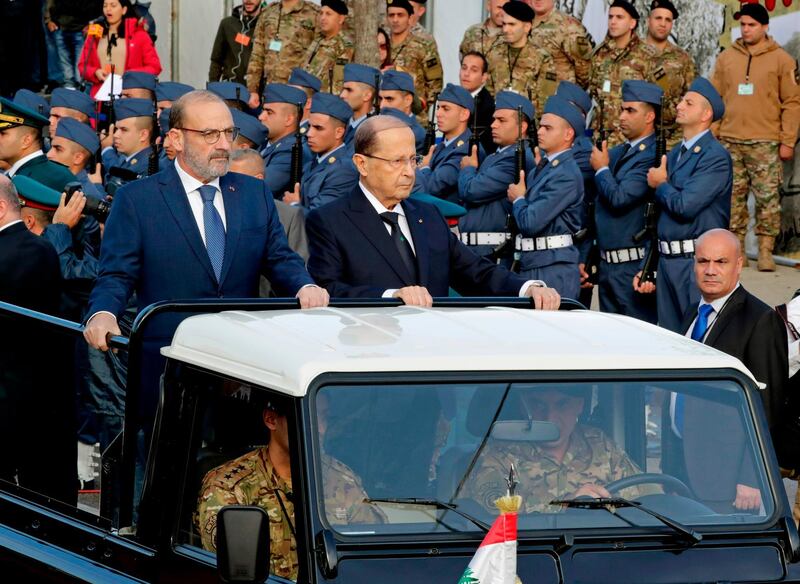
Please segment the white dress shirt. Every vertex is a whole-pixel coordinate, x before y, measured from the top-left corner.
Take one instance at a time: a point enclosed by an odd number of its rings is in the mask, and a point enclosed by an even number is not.
[[[787,330],[789,343],[788,347],[789,367],[789,376],[792,377],[800,370],[800,340],[794,340],[791,331]],[[787,314],[787,320],[798,330],[800,330],[800,295],[790,301],[786,304]]]
[[[190,207],[204,245],[206,244],[203,214],[203,203],[199,188],[205,184],[188,174],[181,166],[177,158],[174,160],[174,165],[188,199]],[[227,228],[226,218],[223,200],[220,188],[220,182],[218,177],[206,184],[215,187],[217,191],[214,199],[213,204],[222,219],[223,227]]]
[[[39,150],[27,155],[20,159],[12,165],[10,169],[6,173],[9,178],[12,178],[20,168],[30,160],[40,156],[43,156],[44,154],[42,150]]]

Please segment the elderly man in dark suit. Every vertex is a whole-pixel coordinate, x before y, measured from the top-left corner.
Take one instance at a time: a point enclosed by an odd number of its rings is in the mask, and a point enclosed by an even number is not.
[[[538,307],[557,308],[561,300],[556,291],[545,287],[543,282],[527,281],[479,256],[463,245],[449,229],[444,219],[433,206],[408,198],[414,184],[415,171],[420,159],[416,153],[413,133],[405,122],[386,116],[376,116],[362,123],[356,133],[354,162],[360,174],[360,184],[351,194],[310,213],[307,220],[310,250],[309,269],[316,280],[335,297],[396,297],[411,305],[431,306],[433,296],[447,296],[450,286],[463,295],[533,296]]]
[[[681,330],[689,337],[738,358],[766,388],[760,392],[770,432],[775,439],[786,407],[786,389],[788,365],[786,329],[782,320],[773,309],[745,290],[739,282],[743,261],[739,241],[735,235],[724,229],[711,229],[698,238],[695,248],[694,273],[701,296],[700,302],[685,313]],[[746,438],[734,408],[695,397],[673,395],[668,405],[671,423],[665,439],[670,439],[685,467],[685,476],[700,499],[711,503],[732,505],[736,510],[758,510],[762,498],[755,482],[754,466],[746,458]]]

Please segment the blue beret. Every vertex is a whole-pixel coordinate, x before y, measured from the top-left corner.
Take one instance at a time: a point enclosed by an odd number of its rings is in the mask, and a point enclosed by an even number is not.
[[[284,84],[270,83],[265,87],[263,96],[264,98],[264,103],[287,103],[293,105],[300,105],[304,107],[307,101],[307,96],[305,92],[297,88]]]
[[[382,74],[381,89],[382,91],[395,90],[405,91],[412,94],[415,94],[414,78],[406,72],[392,70],[388,70]]]
[[[381,75],[380,71],[376,68],[362,64],[350,63],[345,65],[344,70],[344,82],[357,82],[366,84],[372,87],[376,87],[376,75],[379,85]]]
[[[49,124],[49,118],[20,104],[11,101],[0,96],[0,130],[23,125],[41,129],[44,126]]]
[[[442,92],[438,95],[438,101],[443,101],[456,104],[469,110],[470,114],[474,113],[474,99],[471,94],[467,90],[460,86],[448,83]]]
[[[100,142],[94,130],[87,124],[83,123],[71,118],[63,117],[58,123],[55,134],[56,137],[61,137],[74,142],[80,145],[92,154],[96,153],[100,146]]]
[[[194,90],[194,88],[190,85],[181,83],[168,81],[169,82],[158,83],[155,90],[156,98],[157,101],[175,101],[184,95]]]
[[[114,112],[117,120],[121,120],[134,117],[151,117],[155,111],[152,100],[141,98],[128,98],[115,101],[114,108]]]
[[[713,111],[713,122],[722,118],[725,112],[724,103],[720,95],[711,83],[705,77],[696,77],[688,89],[689,92],[694,92],[698,93],[707,99],[711,106]]]
[[[495,110],[508,109],[516,111],[521,106],[524,115],[530,120],[534,118],[535,114],[535,109],[533,105],[529,100],[517,93],[510,91],[502,91],[497,94],[495,102]]]
[[[563,119],[572,127],[575,132],[575,137],[583,135],[585,131],[585,118],[579,109],[563,98],[558,96],[551,96],[546,102],[544,110],[544,114],[553,114]]]
[[[263,144],[266,140],[268,135],[268,129],[255,117],[235,109],[231,109],[231,113],[233,118],[233,125],[239,129],[240,135],[254,143],[256,149],[260,149]]]
[[[22,205],[45,210],[52,211],[56,210],[60,203],[61,193],[29,177],[17,174],[12,179]]]
[[[658,106],[661,104],[661,99],[663,95],[663,90],[655,84],[639,80],[624,80],[622,86],[622,102],[643,102]]]
[[[337,96],[329,93],[323,93],[321,92],[313,96],[310,112],[324,114],[340,120],[344,123],[348,123],[353,114],[353,110],[344,100]]]
[[[591,110],[592,104],[592,100],[588,93],[576,84],[568,81],[560,81],[555,94],[572,103],[580,109],[585,115]]]
[[[32,111],[37,112],[46,117],[49,117],[50,113],[50,105],[44,97],[30,90],[22,88],[16,92],[13,99],[14,103],[18,104]]]
[[[149,73],[138,71],[129,71],[124,73],[122,80],[122,85],[123,89],[132,89],[137,88],[146,89],[154,92],[156,88],[156,76]]]
[[[75,90],[71,90],[64,88],[56,88],[51,95],[51,107],[61,107],[70,109],[81,112],[91,118],[95,116],[95,102],[88,94]]]
[[[244,104],[247,104],[250,94],[248,89],[241,83],[225,81],[227,82],[211,82],[207,83],[206,89],[211,92],[214,93],[224,100],[234,101],[238,100]]]
[[[322,87],[322,83],[320,79],[304,70],[298,67],[292,69],[290,76],[287,83],[289,85],[302,87],[311,89],[315,92],[319,92]]]
[[[527,22],[533,22],[535,15],[534,11],[527,3],[517,0],[511,0],[502,6],[503,11],[510,16],[520,21]]]
[[[170,127],[169,120],[171,108],[163,108],[158,118],[158,122],[160,130],[160,133],[162,137],[169,131]]]

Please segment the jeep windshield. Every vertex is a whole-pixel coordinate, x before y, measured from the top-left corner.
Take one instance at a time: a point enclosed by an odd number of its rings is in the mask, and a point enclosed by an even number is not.
[[[313,412],[317,433],[315,441],[319,503],[331,528],[345,535],[436,533],[480,531],[498,514],[493,501],[507,493],[510,465],[516,466],[516,492],[523,500],[518,520],[519,530],[555,530],[597,528],[627,528],[666,529],[663,522],[633,505],[608,513],[594,505],[552,504],[558,500],[621,498],[631,500],[683,526],[710,526],[763,523],[773,513],[774,503],[745,390],[736,380],[700,380],[679,381],[529,382],[326,385],[316,392]]]

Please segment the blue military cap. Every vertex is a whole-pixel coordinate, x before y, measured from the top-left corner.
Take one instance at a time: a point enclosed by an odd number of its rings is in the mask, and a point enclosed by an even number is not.
[[[468,109],[470,113],[474,113],[474,99],[471,94],[467,90],[460,86],[448,83],[438,97],[438,101],[442,101],[452,103]]]
[[[405,91],[412,94],[415,94],[414,78],[406,72],[391,70],[389,70],[385,72],[384,71],[381,82],[381,90],[396,90]]]
[[[304,70],[298,67],[292,69],[290,76],[287,83],[289,85],[308,88],[313,90],[315,93],[320,91],[322,87],[322,83],[320,79]]]
[[[658,85],[640,80],[624,80],[622,86],[622,102],[643,102],[655,105],[660,105],[663,95],[663,91]]]
[[[268,129],[255,117],[235,109],[231,109],[234,126],[239,129],[240,135],[254,143],[258,150],[266,140],[268,135]]]
[[[29,177],[17,174],[11,179],[17,191],[21,205],[48,211],[53,211],[57,209],[60,203],[61,193]]]
[[[534,118],[535,114],[535,109],[531,101],[517,93],[510,91],[500,91],[497,95],[495,102],[495,110],[508,109],[516,111],[521,105],[523,114],[530,120]]]
[[[51,107],[61,107],[71,109],[82,113],[90,117],[94,117],[95,113],[95,102],[88,94],[75,90],[71,90],[64,88],[56,88],[51,95]]]
[[[134,117],[151,117],[154,112],[154,106],[152,100],[141,98],[128,98],[115,101],[114,108],[114,112],[117,120],[121,120]]]
[[[168,81],[169,82],[161,82],[157,84],[155,91],[157,101],[175,101],[187,93],[195,89],[190,85],[181,83]]]
[[[576,137],[584,134],[585,128],[585,118],[578,108],[562,97],[553,95],[547,100],[543,113],[555,115],[563,119],[572,127],[575,132]]]
[[[467,214],[467,209],[453,202],[425,193],[412,193],[410,198],[434,205],[446,219],[452,219],[461,217]]]
[[[21,126],[27,126],[40,129],[49,123],[49,118],[25,106],[2,97],[0,97],[0,130]]]
[[[71,118],[63,117],[59,122],[56,128],[55,136],[64,138],[72,141],[78,144],[84,148],[91,154],[95,154],[100,146],[100,142],[94,130],[87,124],[83,123]]]
[[[366,84],[372,87],[376,87],[376,78],[380,84],[381,72],[376,68],[361,64],[353,63],[345,64],[344,71],[344,82],[357,82]]]
[[[146,89],[154,92],[156,88],[156,76],[150,73],[138,71],[129,71],[124,73],[122,80],[122,85],[123,89],[132,89],[137,88]]]
[[[310,113],[318,113],[328,115],[341,121],[346,124],[348,123],[353,114],[353,110],[344,100],[337,96],[329,93],[317,93],[313,98]]]
[[[592,100],[588,93],[576,84],[569,81],[560,81],[555,94],[571,102],[583,112],[584,116],[591,110],[592,104]]]
[[[270,83],[265,87],[263,97],[265,103],[288,103],[288,104],[305,106],[307,99],[305,92],[295,87],[284,84]]]
[[[720,95],[711,83],[705,77],[696,77],[689,87],[687,91],[698,93],[707,99],[712,108],[713,114],[713,121],[717,121],[723,117],[725,110],[724,103]]]
[[[211,82],[207,83],[206,89],[219,96],[224,100],[235,101],[239,101],[244,104],[247,104],[249,97],[249,91],[243,84],[235,82],[226,81],[224,82]]]
[[[170,127],[169,119],[171,110],[171,108],[163,108],[158,118],[158,122],[160,133],[163,137],[169,131]]]
[[[22,88],[16,92],[13,99],[14,103],[18,104],[32,111],[37,112],[46,117],[49,117],[50,113],[50,105],[44,97],[30,90]]]

